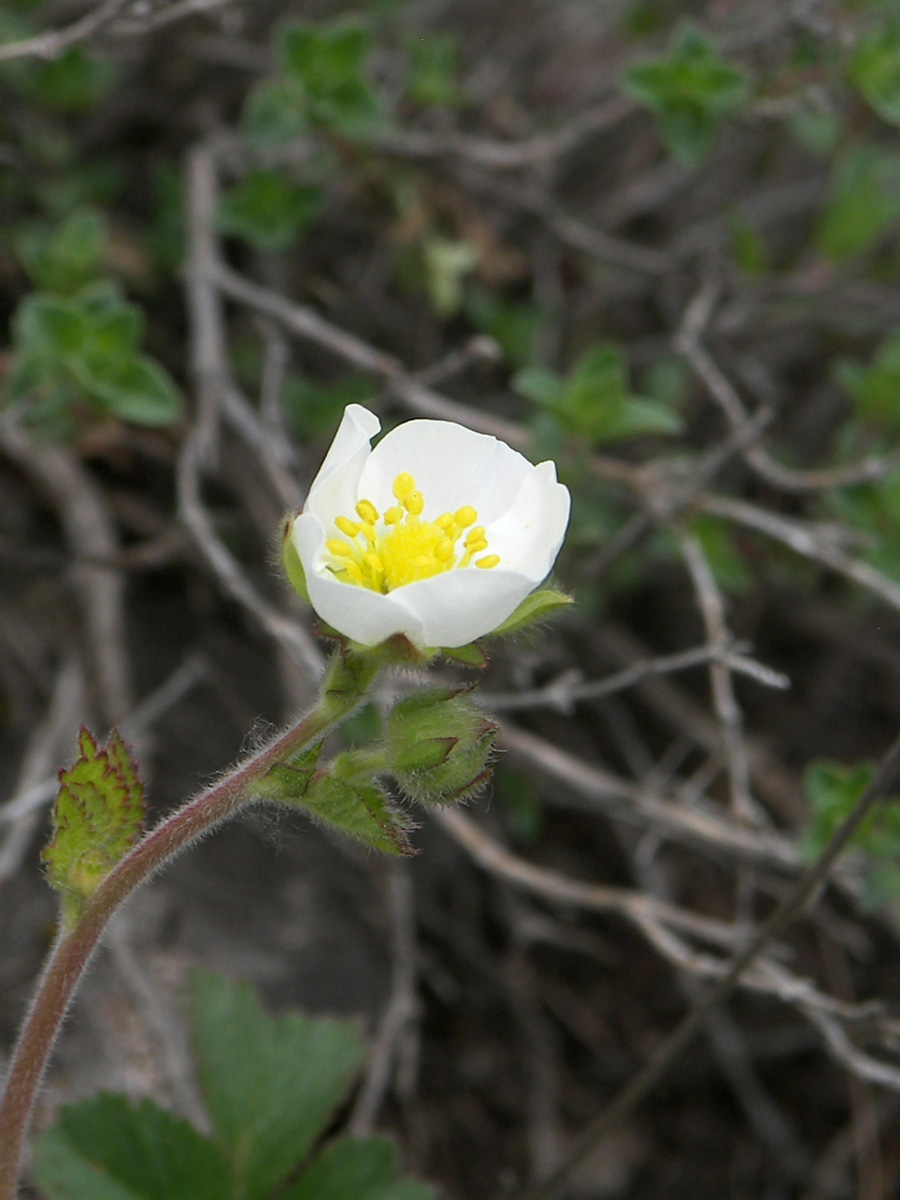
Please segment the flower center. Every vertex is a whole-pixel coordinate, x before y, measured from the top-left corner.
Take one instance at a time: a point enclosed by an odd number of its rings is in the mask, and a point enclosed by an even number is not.
[[[497,566],[501,559],[496,554],[474,557],[488,548],[484,527],[476,524],[478,513],[469,504],[452,513],[445,513],[432,522],[421,520],[425,499],[417,489],[412,475],[405,472],[398,475],[393,482],[393,494],[398,502],[381,516],[370,500],[363,499],[356,506],[357,521],[340,515],[334,523],[347,540],[328,539],[326,546],[334,561],[328,566],[337,579],[383,593],[452,569],[472,565],[486,570]]]

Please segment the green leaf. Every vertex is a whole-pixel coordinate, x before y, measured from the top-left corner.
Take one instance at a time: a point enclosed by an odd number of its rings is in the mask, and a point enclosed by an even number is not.
[[[108,411],[122,420],[146,427],[163,427],[174,423],[181,416],[182,406],[180,392],[168,373],[157,363],[142,354],[123,361],[112,358],[105,361],[83,361],[73,364],[74,373],[89,395],[101,402]]]
[[[512,614],[493,631],[490,636],[505,636],[518,633],[547,618],[559,611],[572,605],[574,601],[572,597],[560,591],[549,589],[534,591],[522,601]]]
[[[321,210],[324,199],[320,188],[293,184],[281,170],[257,170],[250,173],[223,196],[217,214],[217,226],[221,232],[241,237],[260,250],[270,252],[283,252],[291,246],[301,232],[313,223]]]
[[[2,64],[3,74],[14,89],[38,106],[58,113],[74,113],[88,110],[98,103],[116,82],[119,73],[114,64],[96,57],[83,47],[75,46],[64,51],[59,57],[45,62],[13,61]]]
[[[42,854],[51,886],[62,895],[65,917],[70,921],[76,919],[85,901],[92,895],[101,881],[137,840],[141,830],[144,812],[144,788],[129,750],[116,730],[101,749],[87,728],[82,728],[79,739],[80,755],[71,769],[60,771],[60,786],[54,809],[52,838]]]
[[[852,398],[854,406],[861,417],[889,433],[900,433],[900,330],[891,335],[882,342],[871,365],[867,368],[846,360],[839,361],[835,369],[835,377]]]
[[[54,228],[39,224],[29,226],[21,231],[15,241],[16,253],[24,268],[38,288],[67,295],[74,293],[95,277],[100,268],[104,251],[108,241],[108,224],[103,215],[91,208],[81,208],[73,212]]]
[[[719,57],[714,42],[705,32],[687,22],[676,30],[668,54],[640,60],[625,70],[621,79],[622,90],[654,113],[659,134],[672,155],[686,167],[697,167],[709,151],[721,121],[739,109],[749,96],[751,88],[750,76],[746,69]]]
[[[281,1196],[279,1200],[434,1200],[434,1190],[426,1185],[398,1179],[398,1157],[394,1145],[385,1139],[374,1137],[359,1140],[343,1139],[330,1143],[295,1183]]]
[[[37,1139],[34,1154],[34,1174],[47,1200],[230,1200],[233,1195],[228,1165],[218,1148],[185,1123],[145,1099],[133,1107],[124,1096],[106,1094],[61,1109],[56,1125]]]
[[[208,974],[196,974],[191,986],[191,1020],[200,1081],[219,1143],[233,1162],[236,1196],[243,1200],[262,1200],[273,1192],[302,1160],[333,1119],[364,1059],[364,1047],[353,1021],[308,1017],[292,1012],[276,1018],[267,1016],[249,985],[233,984]]]
[[[366,772],[358,772],[355,766],[354,751],[346,751],[335,758],[326,769],[313,776],[306,791],[297,801],[311,817],[381,852],[396,855],[409,855],[413,853],[408,837],[412,824],[409,818],[394,805],[379,784]]]
[[[856,145],[834,168],[825,207],[815,233],[816,244],[829,257],[840,261],[867,250],[880,240],[900,218],[900,154],[877,145]]]
[[[250,94],[243,115],[244,129],[257,143],[274,144],[298,136],[311,128],[323,128],[348,137],[366,137],[381,121],[381,104],[366,80],[371,45],[368,31],[352,22],[338,21],[329,26],[292,23],[282,29],[275,42],[280,69],[276,78],[262,81]]]
[[[884,24],[865,33],[858,40],[849,64],[847,74],[849,80],[858,90],[877,114],[890,124],[900,125],[900,22],[895,17],[887,20]]]
[[[457,39],[449,35],[424,35],[417,32],[406,39],[405,46],[410,58],[410,72],[406,87],[407,94],[415,103],[425,106],[446,106],[459,104],[465,99],[457,81],[458,61]]]
[[[565,390],[563,378],[549,369],[535,367],[525,367],[514,374],[512,381],[513,388],[528,399],[542,407],[557,411],[564,410],[564,400]]]
[[[668,435],[681,432],[682,421],[666,402],[632,395],[629,390],[627,361],[620,348],[610,343],[599,343],[585,351],[574,363],[567,378],[563,379],[551,371],[528,367],[514,376],[513,387],[551,412],[571,431],[595,444],[647,434]]]

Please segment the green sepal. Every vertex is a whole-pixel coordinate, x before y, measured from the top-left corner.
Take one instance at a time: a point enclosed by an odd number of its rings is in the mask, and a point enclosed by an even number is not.
[[[140,834],[144,815],[144,787],[129,749],[115,729],[102,749],[87,728],[82,727],[79,737],[79,757],[70,769],[59,771],[60,785],[54,808],[52,838],[42,853],[49,883],[62,896],[64,922],[70,926],[76,922],[84,905],[108,873],[136,842]]]
[[[441,648],[440,653],[443,657],[463,665],[482,669],[486,667],[488,660],[483,648],[476,642],[459,647]]]
[[[278,802],[289,803],[302,800],[315,773],[322,746],[321,742],[291,759],[276,765],[254,784],[254,789],[261,797]]]
[[[453,749],[458,745],[459,739],[453,736],[432,738],[422,741],[416,741],[404,747],[400,747],[396,750],[391,764],[394,770],[405,772],[409,771],[432,770],[445,764]]]
[[[476,794],[486,783],[490,776],[489,762],[498,727],[467,698],[474,685],[468,684],[455,688],[438,688],[415,692],[397,702],[386,719],[387,739],[386,748],[392,774],[408,797],[423,803],[452,803]]]
[[[310,603],[309,595],[303,566],[293,541],[291,534],[295,514],[288,514],[284,519],[282,531],[282,562],[287,580],[296,593],[306,602]]]
[[[506,636],[518,633],[541,621],[574,603],[573,598],[565,593],[551,589],[531,592],[506,620],[493,630],[490,636]]]
[[[409,841],[409,833],[414,826],[413,822],[393,804],[379,783],[371,777],[367,756],[364,769],[352,750],[338,756],[322,771],[313,776],[300,803],[311,817],[356,839],[371,848],[388,854],[409,856],[415,853]]]

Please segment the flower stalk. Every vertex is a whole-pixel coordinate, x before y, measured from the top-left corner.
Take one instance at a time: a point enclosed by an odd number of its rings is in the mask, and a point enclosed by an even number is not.
[[[278,766],[301,755],[362,705],[381,667],[377,656],[335,654],[325,671],[318,706],[260,750],[166,818],[134,846],[103,879],[72,924],[62,924],[12,1056],[0,1108],[0,1200],[15,1200],[22,1155],[37,1092],[56,1038],[79,983],[111,917],[136,889],[204,834],[235,815],[257,797],[256,785]]]

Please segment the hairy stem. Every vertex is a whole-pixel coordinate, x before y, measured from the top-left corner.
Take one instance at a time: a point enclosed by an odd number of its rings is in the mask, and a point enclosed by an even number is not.
[[[0,1200],[15,1200],[22,1153],[36,1095],[61,1024],[86,967],[112,915],[129,896],[165,864],[207,832],[236,814],[254,798],[253,785],[273,767],[314,744],[333,726],[351,714],[363,700],[377,673],[377,666],[360,658],[346,660],[335,654],[326,673],[317,707],[247,760],[166,818],[131,849],[103,880],[71,928],[63,928],[51,952],[13,1053],[0,1109]]]

